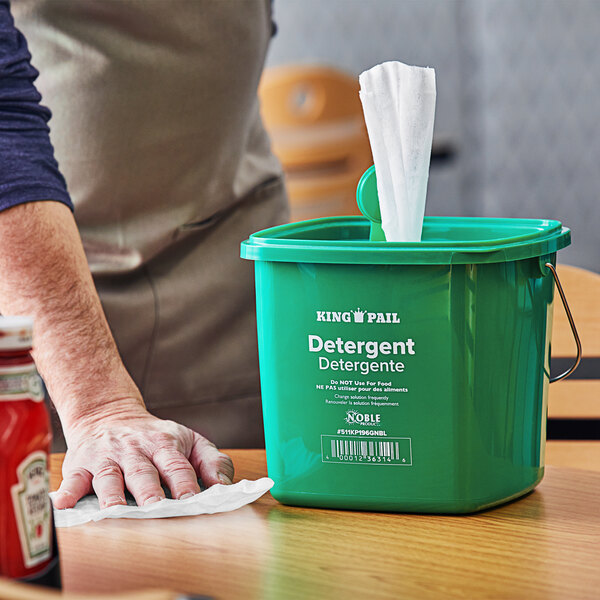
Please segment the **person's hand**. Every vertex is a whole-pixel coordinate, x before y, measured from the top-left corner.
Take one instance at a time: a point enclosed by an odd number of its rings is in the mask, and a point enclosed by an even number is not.
[[[122,408],[112,407],[110,414],[82,419],[64,431],[68,447],[62,469],[63,479],[54,501],[55,508],[61,509],[73,507],[80,498],[93,492],[97,494],[101,508],[119,504],[126,504],[124,490],[129,489],[139,506],[158,501],[165,497],[160,481],[167,485],[173,498],[183,499],[199,492],[198,476],[207,487],[217,483],[231,484],[234,470],[230,457],[218,451],[212,443],[195,432],[175,422],[158,419],[137,404],[125,404]]]

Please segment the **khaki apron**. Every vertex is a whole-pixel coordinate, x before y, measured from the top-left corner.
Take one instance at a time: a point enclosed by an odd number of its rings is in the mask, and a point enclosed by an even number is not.
[[[53,114],[51,139],[75,206],[75,215],[100,297],[126,367],[140,388],[150,411],[159,416],[183,422],[223,447],[249,447],[263,445],[260,405],[252,264],[239,259],[239,245],[251,232],[286,221],[287,211],[280,166],[272,154],[261,123],[256,92],[272,28],[270,0],[21,0],[12,4],[15,21],[28,40],[33,64],[41,73],[36,85]]]

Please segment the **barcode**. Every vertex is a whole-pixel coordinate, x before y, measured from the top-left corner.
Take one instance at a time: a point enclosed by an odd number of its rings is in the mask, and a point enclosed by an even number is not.
[[[388,457],[392,459],[400,457],[399,442],[381,441],[347,440],[331,439],[331,453],[332,457],[347,456],[353,456]]]
[[[322,435],[322,462],[364,463],[369,464],[377,463],[382,464],[412,465],[411,438],[394,438],[386,440],[373,440],[361,438],[348,438]]]

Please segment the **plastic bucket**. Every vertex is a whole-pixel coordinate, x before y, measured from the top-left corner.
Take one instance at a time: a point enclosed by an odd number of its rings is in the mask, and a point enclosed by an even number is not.
[[[392,511],[451,513],[473,512],[517,497],[534,488],[543,476],[554,280],[545,263],[555,263],[556,252],[570,243],[570,231],[552,220],[426,217],[421,243],[369,242],[369,222],[361,217],[319,219],[276,227],[254,234],[242,244],[241,257],[255,261],[259,354],[268,471],[275,484],[271,494],[281,502],[295,505]]]

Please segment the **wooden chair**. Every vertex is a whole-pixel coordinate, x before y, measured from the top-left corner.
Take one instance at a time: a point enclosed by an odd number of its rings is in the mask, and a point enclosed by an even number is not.
[[[587,421],[588,429],[597,429],[597,440],[600,436],[600,275],[580,268],[564,265],[558,265],[558,273],[576,324],[582,344],[582,360],[577,370],[568,378],[550,386],[548,415],[551,420],[575,423]],[[552,340],[553,374],[557,366],[561,367],[575,356],[575,343],[560,299],[556,291],[554,306],[554,316]]]
[[[356,187],[361,175],[373,163],[360,101],[358,78],[328,67],[316,66],[289,65],[265,70],[259,89],[263,120],[271,137],[274,153],[279,157],[285,173],[291,208],[291,220],[359,213],[355,200]]]

